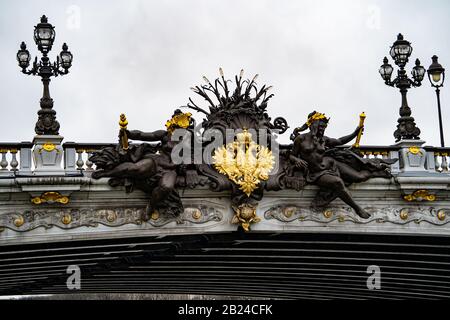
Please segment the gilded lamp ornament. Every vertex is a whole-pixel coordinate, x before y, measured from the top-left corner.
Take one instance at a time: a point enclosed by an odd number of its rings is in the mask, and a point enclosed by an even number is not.
[[[266,147],[261,146],[253,141],[251,133],[244,129],[243,132],[237,134],[236,141],[230,143],[217,149],[214,153],[213,158],[214,166],[218,172],[225,175],[238,186],[240,190],[244,192],[249,197],[254,190],[258,187],[261,181],[265,181],[269,178],[268,174],[273,169],[274,163],[274,157],[271,151]]]

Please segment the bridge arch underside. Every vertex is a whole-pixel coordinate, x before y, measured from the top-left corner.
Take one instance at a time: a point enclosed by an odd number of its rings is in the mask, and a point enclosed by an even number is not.
[[[414,236],[408,235],[368,234],[316,233],[222,232],[204,235],[176,235],[100,240],[71,241],[3,246],[0,255],[0,295],[94,293],[183,293],[291,299],[435,299],[450,297],[450,238],[441,236]],[[68,276],[67,272],[68,265],[78,265],[81,269],[81,290],[68,290],[66,284]],[[381,290],[371,290],[367,289],[368,268],[372,265],[379,266],[381,271]]]

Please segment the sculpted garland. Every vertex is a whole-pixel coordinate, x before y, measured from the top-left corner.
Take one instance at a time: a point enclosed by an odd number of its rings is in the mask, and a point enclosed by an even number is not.
[[[273,134],[283,134],[289,129],[286,119],[279,117],[272,120],[266,111],[268,102],[273,95],[267,92],[272,88],[264,85],[259,90],[256,84],[257,75],[251,80],[244,80],[242,69],[239,76],[235,76],[234,89],[230,90],[231,80],[226,80],[220,68],[220,77],[213,82],[204,77],[206,83],[191,89],[209,103],[208,110],[198,106],[191,98],[185,107],[203,113],[205,117],[200,125],[196,125],[191,113],[176,109],[163,130],[144,132],[137,130],[128,130],[125,116],[121,114],[119,137],[119,143],[114,147],[108,147],[94,153],[89,159],[96,165],[96,171],[91,175],[95,179],[109,177],[109,184],[113,186],[123,185],[128,193],[137,188],[149,194],[149,202],[141,219],[147,221],[155,211],[161,214],[179,216],[184,210],[177,188],[194,188],[207,185],[212,191],[229,191],[235,216],[232,220],[248,232],[251,223],[257,222],[256,207],[265,190],[294,189],[298,191],[308,184],[318,185],[319,189],[311,207],[324,207],[337,197],[353,208],[356,214],[365,219],[371,217],[352,198],[346,188],[351,184],[365,181],[373,177],[391,178],[390,165],[398,159],[366,159],[358,152],[359,140],[363,131],[363,116],[358,127],[349,135],[336,139],[325,136],[325,131],[329,120],[324,114],[314,111],[308,115],[306,123],[294,129],[291,135],[292,144],[278,146]],[[212,160],[201,163],[195,162],[191,146],[195,143],[200,144],[205,159]],[[182,150],[182,162],[174,161],[172,154],[175,148]],[[358,141],[351,147],[346,149],[339,147],[355,139]],[[173,133],[181,130],[184,139],[174,139]],[[129,144],[128,139],[146,142]],[[274,150],[280,150],[278,160],[274,156]],[[205,132],[214,132],[212,140]],[[230,129],[233,133],[232,140],[228,141]]]

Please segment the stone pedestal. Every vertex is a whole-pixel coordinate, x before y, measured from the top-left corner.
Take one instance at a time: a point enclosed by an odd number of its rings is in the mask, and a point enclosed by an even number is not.
[[[399,151],[400,161],[400,172],[422,172],[426,171],[425,163],[426,159],[426,151],[421,146],[426,142],[422,140],[401,140],[395,145],[401,147]]]
[[[35,175],[63,175],[65,174],[64,170],[62,166],[63,150],[61,143],[64,137],[57,135],[38,135],[34,137],[33,142],[34,147],[33,150],[33,159],[35,167],[34,172]]]

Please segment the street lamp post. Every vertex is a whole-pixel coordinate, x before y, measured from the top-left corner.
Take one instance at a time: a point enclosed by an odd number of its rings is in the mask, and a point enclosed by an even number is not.
[[[55,32],[54,28],[49,22],[45,15],[40,18],[40,23],[35,26],[34,33],[34,40],[42,56],[39,61],[37,57],[35,58],[31,68],[28,69],[31,58],[24,42],[21,43],[20,49],[17,53],[17,59],[19,66],[24,74],[37,76],[41,77],[43,85],[43,95],[39,102],[41,108],[38,112],[38,119],[35,126],[36,135],[33,140],[33,159],[35,166],[34,173],[42,175],[65,175],[65,171],[62,165],[63,148],[61,144],[63,137],[59,135],[59,130],[60,126],[56,118],[56,113],[53,109],[53,100],[50,95],[49,88],[50,80],[52,76],[64,75],[68,73],[72,63],[73,57],[66,44],[64,43],[61,51],[57,57],[55,62],[50,62],[48,54],[52,48],[55,37]],[[70,163],[65,166],[70,168],[75,159],[69,159]]]
[[[445,147],[444,137],[443,132],[443,128],[441,111],[440,98],[440,87],[442,87],[445,79],[445,69],[438,62],[438,57],[434,54],[432,58],[432,63],[427,71],[429,80],[431,84],[431,86],[436,88],[437,101],[438,107],[439,124],[440,130],[440,135],[441,147]]]
[[[34,34],[34,40],[39,50],[42,54],[40,61],[36,57],[34,61],[31,69],[27,70],[31,59],[30,54],[24,42],[21,43],[20,49],[17,54],[17,60],[19,65],[22,69],[23,73],[29,75],[37,75],[42,78],[43,86],[43,95],[39,102],[41,108],[38,112],[38,120],[35,127],[36,134],[41,135],[58,135],[60,126],[56,118],[56,113],[53,109],[53,100],[50,96],[49,88],[50,78],[53,76],[64,75],[68,73],[72,63],[73,57],[70,51],[68,51],[68,47],[64,42],[61,52],[54,63],[49,62],[48,54],[52,47],[55,37],[55,32],[54,28],[48,21],[47,17],[43,15],[40,20],[40,23],[35,27]]]
[[[412,48],[409,42],[404,39],[402,34],[399,34],[390,51],[390,54],[396,65],[400,68],[397,72],[397,77],[391,82],[391,77],[393,72],[393,68],[388,62],[387,56],[383,60],[383,65],[380,66],[379,72],[387,86],[397,87],[400,91],[402,98],[402,103],[399,111],[400,117],[398,121],[397,129],[394,133],[397,142],[404,139],[409,139],[416,140],[420,139],[420,130],[416,125],[414,119],[411,115],[411,111],[407,101],[407,92],[409,88],[420,86],[426,72],[425,68],[420,65],[419,59],[416,59],[412,72],[411,71],[413,79],[410,79],[407,75],[405,68],[406,65],[412,52]]]

